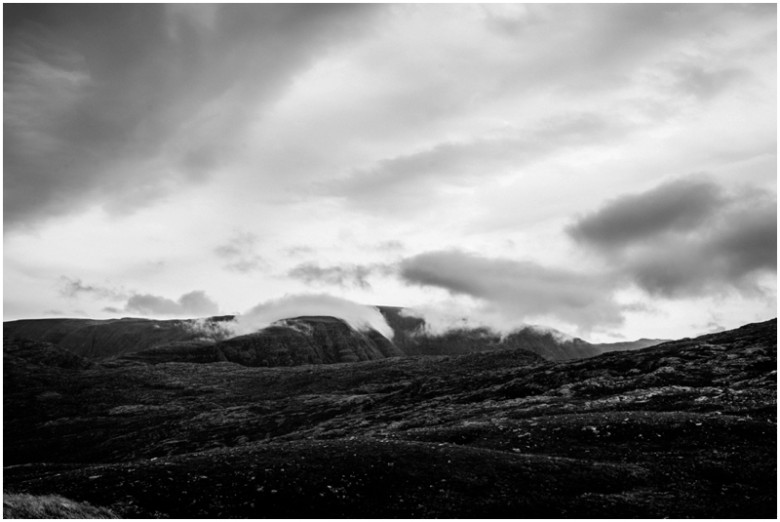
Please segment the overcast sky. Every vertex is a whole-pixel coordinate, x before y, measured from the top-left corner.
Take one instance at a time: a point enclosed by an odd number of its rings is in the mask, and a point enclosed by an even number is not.
[[[317,301],[411,306],[434,322],[467,320],[506,329],[525,323],[546,325],[595,341],[694,335],[776,316],[777,21],[775,4],[435,5],[4,5],[4,319],[51,317],[189,317],[242,312],[288,296],[314,295]]]

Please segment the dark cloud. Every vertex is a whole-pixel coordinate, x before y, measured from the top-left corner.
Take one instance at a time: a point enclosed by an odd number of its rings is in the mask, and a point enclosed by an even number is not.
[[[217,256],[228,262],[224,265],[227,270],[243,273],[247,273],[267,267],[267,263],[255,251],[258,240],[256,235],[246,232],[241,233],[237,233],[226,243],[217,247],[214,251]]]
[[[723,202],[719,187],[710,181],[682,179],[670,182],[643,193],[623,196],[607,203],[599,210],[580,219],[568,229],[569,234],[578,241],[604,248],[620,248],[632,243],[645,240],[655,235],[677,231],[687,231],[695,228],[715,212]]]
[[[129,298],[124,308],[125,312],[154,316],[161,315],[206,316],[219,314],[218,305],[202,291],[193,291],[183,295],[176,301],[164,297],[147,294],[135,294]]]
[[[616,325],[622,322],[621,308],[612,300],[612,286],[609,279],[562,269],[547,267],[533,262],[504,259],[487,258],[455,250],[425,253],[405,260],[400,265],[400,275],[407,283],[442,288],[456,294],[466,295],[480,299],[506,316],[512,316],[518,320],[528,317],[549,315],[586,329],[599,325]]]
[[[704,227],[697,235],[672,237],[668,239],[649,243],[622,255],[617,260],[622,271],[648,292],[671,297],[717,293],[732,288],[748,292],[758,291],[753,277],[762,272],[767,273],[776,272],[777,262],[777,220],[776,203],[762,207],[754,209],[749,213],[733,214],[710,229]]]
[[[287,275],[292,278],[296,279],[309,283],[315,283],[345,287],[350,286],[357,286],[365,289],[371,287],[368,277],[376,273],[387,274],[392,271],[392,267],[382,264],[360,265],[330,266],[322,267],[317,264],[309,262],[300,264],[290,270]]]
[[[728,194],[712,182],[682,180],[663,185],[647,192],[619,198],[571,226],[568,231],[576,240],[600,253],[613,267],[615,272],[652,294],[674,297],[702,295],[735,288],[741,291],[756,291],[755,275],[777,271],[777,203],[775,194],[751,190]]]
[[[83,283],[81,279],[75,279],[64,276],[61,276],[59,281],[60,287],[60,296],[71,298],[75,298],[83,294],[91,295],[100,298],[114,300],[122,300],[127,299],[127,293],[119,289],[93,285]]]
[[[229,158],[256,109],[277,97],[298,70],[333,44],[356,35],[371,7],[277,4],[201,6],[173,6],[145,4],[19,5],[4,8],[4,223],[16,227],[97,204],[115,212],[130,212],[184,186],[204,180],[212,168]]]

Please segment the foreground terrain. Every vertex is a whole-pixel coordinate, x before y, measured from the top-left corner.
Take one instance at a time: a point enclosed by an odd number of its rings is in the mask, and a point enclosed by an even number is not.
[[[117,356],[90,360],[49,342],[7,336],[4,345],[4,489],[14,495],[58,496],[119,517],[251,517],[255,518],[372,517],[600,517],[715,517],[774,518],[776,514],[776,320],[727,332],[577,360],[552,362],[522,348],[447,356],[395,356],[361,362],[261,368],[226,362],[158,362],[153,358]]]

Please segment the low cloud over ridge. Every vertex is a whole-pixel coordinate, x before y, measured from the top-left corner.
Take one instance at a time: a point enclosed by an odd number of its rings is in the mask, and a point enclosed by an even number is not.
[[[290,295],[260,303],[247,312],[236,317],[236,322],[231,324],[234,335],[246,334],[260,330],[279,320],[302,316],[330,316],[340,318],[346,322],[353,328],[360,331],[371,329],[377,330],[388,339],[393,339],[393,331],[377,308],[324,294],[308,294],[304,295]]]

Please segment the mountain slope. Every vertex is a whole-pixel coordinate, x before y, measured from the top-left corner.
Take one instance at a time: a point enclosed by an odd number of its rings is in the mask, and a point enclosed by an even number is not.
[[[5,489],[37,495],[56,494],[109,509],[123,517],[448,517],[663,518],[770,518],[776,515],[776,320],[734,330],[632,351],[616,352],[574,361],[552,362],[520,349],[451,356],[415,356],[340,364],[253,368],[227,362],[149,364],[110,358],[84,367],[59,363],[60,357],[46,357],[8,340],[3,368],[17,377],[4,381]]]
[[[600,353],[606,353],[614,351],[635,350],[658,345],[670,340],[668,339],[652,339],[643,338],[633,341],[628,341],[609,343],[598,343],[593,345],[598,351]]]
[[[216,347],[224,356],[226,360],[250,366],[291,366],[303,364],[326,364],[374,360],[403,354],[399,349],[377,331],[359,332],[340,319],[332,317],[301,317],[284,320],[253,334],[235,337],[219,342]]]
[[[394,343],[405,353],[411,355],[450,355],[508,349],[524,349],[536,353],[549,360],[568,360],[589,357],[611,351],[640,349],[660,343],[664,340],[641,339],[633,342],[593,344],[578,338],[562,336],[551,330],[535,327],[520,328],[505,336],[485,328],[459,328],[447,331],[441,334],[432,334],[426,328],[425,321],[421,318],[405,315],[401,307],[380,306],[378,308],[395,332]]]
[[[116,320],[52,319],[4,322],[4,337],[11,339],[30,339],[51,343],[71,353],[92,359],[120,356],[133,360],[158,363],[167,362],[207,362],[230,361],[249,366],[286,366],[304,364],[326,364],[379,359],[403,354],[392,342],[374,330],[362,332],[355,330],[342,320],[332,317],[302,317],[287,319],[254,333],[232,337],[225,325],[229,324],[233,317],[223,316],[200,321],[190,320],[170,320],[166,321],[128,318]]]
[[[199,330],[193,328],[194,321],[178,320],[158,320],[131,318],[104,320],[80,319],[44,319],[11,321],[3,323],[3,338],[23,338],[52,343],[77,355],[89,358],[103,358],[142,350],[166,343],[193,340],[203,335]]]

